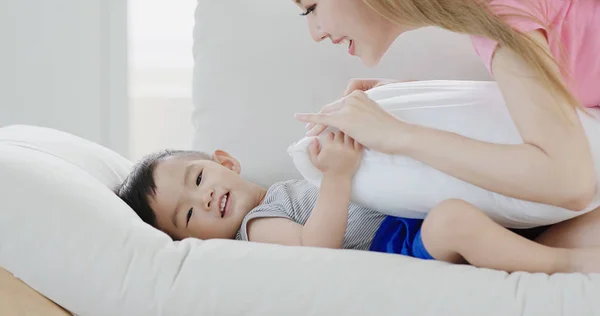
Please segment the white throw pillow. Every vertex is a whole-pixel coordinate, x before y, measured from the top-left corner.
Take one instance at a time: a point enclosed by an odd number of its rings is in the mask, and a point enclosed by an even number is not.
[[[444,200],[453,198],[465,200],[479,207],[497,222],[512,228],[525,228],[556,223],[586,213],[575,212],[557,207],[515,199],[488,191],[451,176],[420,162],[404,156],[384,154],[365,149],[363,159],[355,178],[352,197],[354,201],[393,216],[416,218],[424,218],[433,207]],[[369,97],[379,103],[383,108],[402,120],[451,132],[475,139],[494,143],[511,144],[522,143],[522,139],[512,121],[496,83],[492,82],[452,81],[421,81],[388,85],[368,91]],[[307,137],[289,147],[289,152],[298,170],[306,179],[316,185],[320,185],[321,173],[311,163],[307,153],[307,148],[313,138]],[[596,163],[596,174],[599,179],[598,164],[600,160],[600,121],[584,114],[580,118],[588,136]],[[597,193],[594,201],[585,211],[591,210],[599,205],[600,198]],[[594,108],[592,115],[600,117],[598,110]]]

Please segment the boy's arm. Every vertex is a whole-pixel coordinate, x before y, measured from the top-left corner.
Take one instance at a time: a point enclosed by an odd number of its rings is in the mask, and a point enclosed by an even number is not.
[[[248,236],[251,241],[292,245],[332,248],[341,248],[344,239],[348,221],[348,213],[353,176],[360,163],[362,152],[362,146],[351,138],[339,132],[325,134],[320,143],[315,140],[309,148],[309,154],[313,163],[323,174],[318,198],[309,218],[303,226],[286,219],[278,218],[256,219],[248,223]]]
[[[250,221],[247,228],[249,240],[255,242],[269,243],[293,246],[305,246],[341,249],[347,226],[352,176],[328,173],[323,176],[318,199],[309,219],[303,226],[285,218],[260,218]]]
[[[344,238],[348,222],[348,213],[350,198],[352,174],[343,174],[325,173],[322,181],[318,199],[310,217],[303,227],[301,238],[303,246],[323,247],[328,248],[341,248]]]
[[[289,246],[302,246],[301,235],[303,226],[286,218],[276,217],[268,217],[266,218],[260,218],[254,219],[248,222],[247,227],[248,240],[253,242],[277,244]]]

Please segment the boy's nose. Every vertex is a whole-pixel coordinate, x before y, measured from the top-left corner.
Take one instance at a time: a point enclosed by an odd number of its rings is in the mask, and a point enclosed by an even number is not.
[[[199,193],[196,197],[197,201],[206,211],[210,211],[213,202],[214,194],[214,190],[210,189],[205,189],[207,190],[201,190],[197,193]]]

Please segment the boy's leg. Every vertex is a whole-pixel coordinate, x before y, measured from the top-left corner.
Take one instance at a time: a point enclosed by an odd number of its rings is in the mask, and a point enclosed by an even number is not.
[[[520,271],[549,273],[564,272],[585,272],[600,271],[600,249],[593,248],[587,249],[573,249],[553,248],[539,244],[524,238],[492,221],[487,215],[469,203],[458,200],[450,200],[442,203],[431,211],[425,220],[421,229],[422,238],[426,249],[437,260],[459,263],[466,261],[474,266],[502,270],[510,272]]]

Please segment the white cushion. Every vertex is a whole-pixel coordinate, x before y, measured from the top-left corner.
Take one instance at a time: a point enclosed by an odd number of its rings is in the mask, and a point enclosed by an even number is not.
[[[428,165],[404,156],[385,154],[365,149],[362,161],[355,177],[352,196],[354,201],[393,216],[423,218],[436,205],[445,200],[453,198],[467,201],[479,207],[498,223],[511,228],[527,228],[557,223],[586,213],[600,205],[600,195],[598,191],[594,200],[583,212],[576,212],[553,206],[516,199],[486,190],[446,174]],[[502,95],[495,82],[447,81],[422,81],[387,85],[367,92],[370,98],[376,101],[387,111],[404,121],[448,131],[482,141],[504,144],[523,143],[505,105]],[[307,150],[308,146],[314,137],[306,137],[291,146],[288,151],[302,175],[319,187],[322,174],[310,161]],[[589,139],[596,164],[596,176],[600,181],[600,110],[592,108],[591,113],[599,119],[580,114],[582,123]]]
[[[540,274],[514,274],[409,258],[403,256],[345,250],[330,250],[305,247],[288,247],[236,241],[186,239],[181,242],[173,242],[164,234],[142,223],[131,210],[113,194],[110,188],[124,177],[131,164],[110,151],[71,135],[48,129],[21,126],[0,129],[0,264],[36,290],[75,314],[84,316],[105,315],[240,315],[253,316],[276,315],[388,315],[402,313],[408,315],[591,315],[600,308],[600,276],[578,274],[547,276]]]
[[[309,36],[305,18],[297,15],[302,11],[289,0],[263,0],[259,2],[243,0],[216,1],[200,0],[197,10],[194,53],[195,59],[194,79],[193,148],[210,152],[218,148],[231,152],[242,164],[242,175],[248,179],[264,185],[300,177],[286,153],[286,148],[304,134],[303,125],[294,119],[293,113],[315,111],[338,98],[345,89],[350,79],[357,77],[377,77],[397,79],[458,79],[487,80],[489,76],[485,67],[474,52],[469,38],[435,28],[428,28],[405,34],[398,39],[381,65],[375,68],[365,68],[356,57],[349,56],[344,47],[332,45],[329,40],[316,44]]]

